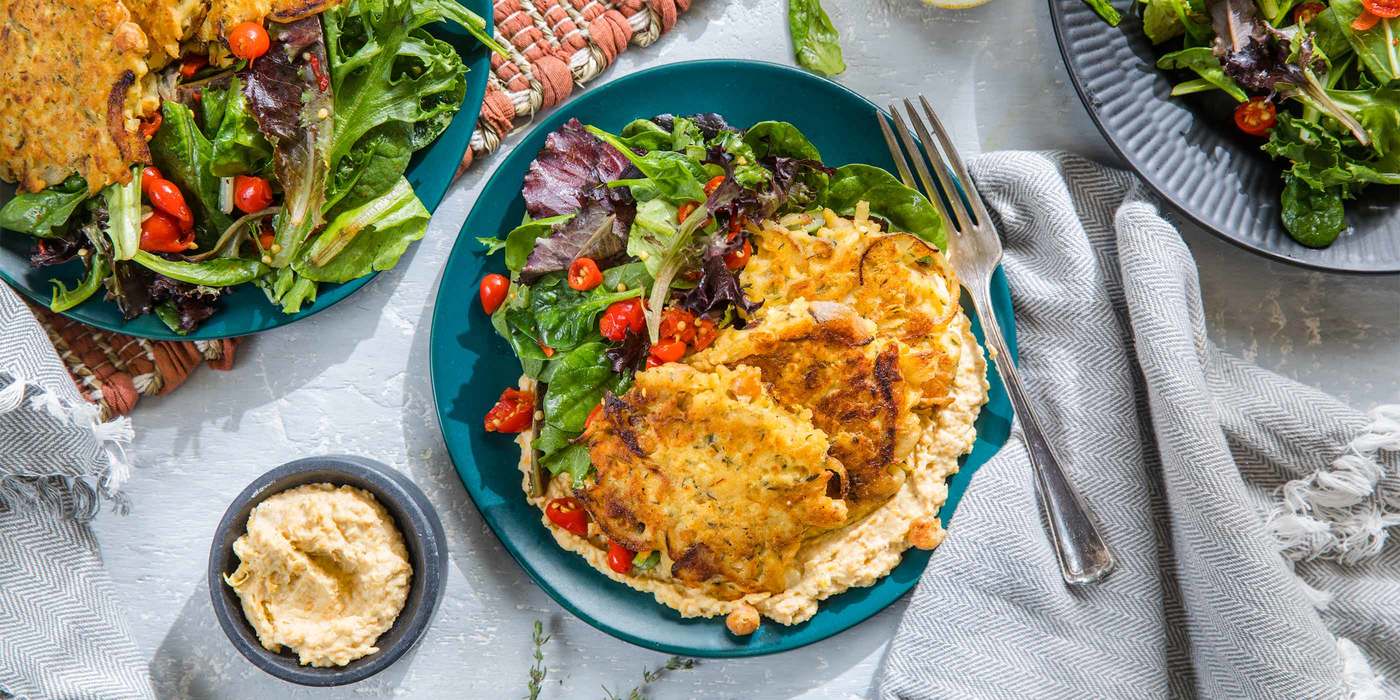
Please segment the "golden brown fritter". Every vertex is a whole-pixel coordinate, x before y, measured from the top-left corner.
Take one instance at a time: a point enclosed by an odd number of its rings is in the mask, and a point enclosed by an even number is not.
[[[842,493],[846,500],[849,520],[857,519],[895,494],[905,480],[902,465],[917,441],[920,425],[912,411],[913,395],[901,371],[902,344],[890,338],[875,336],[875,325],[854,312],[850,307],[832,302],[808,302],[800,298],[789,305],[770,309],[760,322],[743,330],[728,330],[720,334],[713,346],[688,360],[695,368],[710,372],[717,366],[758,368],[767,389],[781,405],[810,409],[813,424],[829,436],[832,456],[844,466],[847,478]]]
[[[205,42],[222,41],[227,31],[241,22],[250,21],[261,22],[265,20],[285,23],[313,15],[339,4],[341,0],[215,0],[209,4],[209,9],[204,21],[199,28],[198,39]]]
[[[635,386],[621,397],[610,397],[588,436],[590,455],[597,471],[595,481],[576,492],[607,536],[634,551],[661,551],[673,577],[728,601],[752,592],[780,592],[801,575],[795,567],[797,550],[808,533],[840,525],[847,517],[844,502],[828,493],[846,478],[842,466],[829,456],[830,443],[824,433],[813,426],[807,412],[778,405],[761,384],[759,370],[749,367],[701,372],[687,365],[669,364],[637,374]]]
[[[181,43],[192,35],[194,30],[203,20],[209,4],[204,0],[122,0],[130,11],[135,22],[141,26],[148,38],[150,54],[148,60],[153,69],[181,56]]]
[[[827,213],[822,226],[808,214],[785,217],[781,223],[767,222],[754,233],[756,250],[740,277],[749,298],[765,302],[758,312],[760,319],[769,309],[797,298],[845,303],[876,324],[880,335],[893,336],[907,346],[912,361],[904,363],[907,381],[917,389],[916,407],[926,408],[946,406],[961,347],[955,335],[944,331],[959,309],[957,280],[940,252],[911,234],[881,234],[874,223],[841,219]]]
[[[76,171],[85,178],[92,193],[109,183],[130,181],[129,164],[148,159],[145,141],[138,133],[139,82],[146,73],[147,38],[123,4],[114,0],[0,0],[0,119],[0,178],[18,182],[22,189],[33,191],[61,182]]]

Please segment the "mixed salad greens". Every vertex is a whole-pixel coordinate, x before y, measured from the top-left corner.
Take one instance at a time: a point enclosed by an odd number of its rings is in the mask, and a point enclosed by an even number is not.
[[[36,193],[21,193],[0,209],[0,227],[37,237],[31,263],[43,267],[81,257],[87,270],[84,279],[72,288],[55,279],[51,308],[69,310],[103,289],[127,319],[153,312],[177,334],[191,331],[217,311],[219,299],[237,285],[255,284],[286,313],[295,313],[315,300],[319,283],[340,283],[392,267],[412,241],[423,237],[430,216],[404,177],[410,156],[436,139],[449,125],[465,98],[467,69],[453,45],[428,33],[427,26],[443,21],[459,26],[488,47],[503,52],[482,19],[453,0],[347,0],[321,14],[285,24],[241,24],[207,54],[192,52],[160,76],[161,109],[144,127],[152,163],[133,167],[130,183],[110,185],[91,198],[80,176]]]
[[[1263,151],[1288,163],[1281,197],[1282,221],[1289,234],[1301,244],[1319,248],[1330,245],[1346,227],[1344,202],[1369,185],[1400,185],[1400,18],[1400,0],[1141,0],[1143,30],[1153,43],[1179,42],[1180,48],[1160,57],[1157,68],[1184,72],[1195,76],[1175,85],[1172,96],[1220,90],[1239,103],[1234,118],[1239,130],[1264,140]],[[1116,25],[1116,11],[1104,17]],[[1098,9],[1105,0],[1092,0],[1091,5]]]
[[[551,134],[526,175],[522,192],[527,212],[523,222],[500,238],[479,238],[488,254],[503,253],[507,275],[487,274],[480,284],[481,301],[495,328],[520,359],[528,387],[507,389],[485,419],[486,431],[513,433],[533,430],[533,463],[581,484],[592,468],[587,450],[578,440],[601,404],[630,387],[634,373],[708,346],[723,327],[741,327],[759,305],[744,294],[738,277],[753,251],[750,237],[758,221],[828,209],[849,217],[861,202],[890,229],[913,233],[941,248],[947,230],[931,202],[879,167],[857,164],[831,168],[823,163],[820,152],[795,125],[765,120],[740,131],[714,113],[685,117],[666,115],[632,121],[616,135],[573,119]],[[822,216],[807,217],[813,229],[822,225]],[[542,482],[536,469],[535,493]]]

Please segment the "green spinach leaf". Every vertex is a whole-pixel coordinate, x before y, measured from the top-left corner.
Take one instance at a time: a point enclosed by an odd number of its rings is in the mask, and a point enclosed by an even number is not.
[[[1282,220],[1286,229],[1294,239],[1305,246],[1321,248],[1332,244],[1346,227],[1344,208],[1341,195],[1336,189],[1316,190],[1303,180],[1290,174],[1286,174],[1284,188],[1281,195]]]
[[[537,340],[557,353],[569,351],[590,340],[601,338],[596,319],[611,303],[641,296],[642,289],[632,288],[618,292],[600,285],[588,291],[574,290],[567,285],[564,273],[549,273],[534,284],[529,296],[530,312],[538,329]]]
[[[621,180],[609,183],[609,187],[628,186],[638,200],[659,197],[678,205],[690,202],[703,202],[707,198],[702,185],[706,175],[703,167],[697,162],[686,156],[673,151],[655,150],[642,155],[637,154],[617,137],[589,124],[586,129],[624,154],[644,175],[646,179]],[[645,193],[638,195],[638,186],[647,189]]]
[[[788,7],[789,30],[797,63],[812,71],[826,76],[841,74],[845,68],[838,32],[818,0],[789,0]]]
[[[33,193],[21,192],[0,208],[0,228],[43,238],[59,235],[66,230],[69,219],[79,204],[88,199],[87,183],[80,175],[74,174],[61,183]]]
[[[905,185],[888,172],[873,166],[861,164],[850,164],[837,169],[828,190],[826,206],[844,216],[853,215],[857,202],[865,201],[869,204],[870,214],[889,221],[891,230],[912,233],[941,249],[946,247],[946,227],[939,210],[921,194]]]
[[[774,121],[763,121],[755,124],[744,132],[743,142],[749,146],[756,158],[775,156],[814,160],[821,160],[821,155],[819,151],[796,126],[788,122]]]

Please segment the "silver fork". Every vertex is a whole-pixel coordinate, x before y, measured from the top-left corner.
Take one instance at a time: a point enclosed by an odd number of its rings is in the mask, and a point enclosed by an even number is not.
[[[1038,492],[1065,582],[1072,585],[1084,585],[1100,580],[1114,568],[1114,558],[1104,542],[1087,507],[1061,467],[1060,462],[1045,435],[1006,346],[990,296],[990,280],[1003,255],[999,236],[976,188],[936,114],[923,96],[918,96],[928,124],[919,116],[911,100],[903,99],[904,109],[918,136],[917,142],[902,118],[897,105],[891,105],[894,127],[910,156],[925,193],[952,228],[948,235],[949,261],[970,298],[982,325],[990,354],[1006,386],[1016,414],[1020,418],[1036,480]],[[904,154],[884,117],[877,112],[877,120],[903,182],[911,188],[918,189]],[[968,197],[966,202],[961,199],[948,174],[950,165]],[[944,205],[933,178],[947,195],[949,207]],[[932,175],[925,162],[933,166]]]

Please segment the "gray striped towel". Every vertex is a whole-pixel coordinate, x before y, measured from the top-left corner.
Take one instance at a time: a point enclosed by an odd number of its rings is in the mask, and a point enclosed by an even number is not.
[[[123,447],[132,438],[128,419],[100,422],[97,407],[83,400],[37,320],[12,290],[0,283],[0,698],[154,698],[145,663],[132,640],[87,522],[106,504],[124,507],[118,489],[130,470]]]
[[[1066,589],[1041,523],[1031,473],[1019,434],[978,473],[911,600],[876,681],[880,698],[1340,698],[1373,698],[1400,691],[1400,549],[1382,550],[1387,528],[1400,520],[1400,406],[1381,406],[1366,416],[1325,395],[1222,353],[1206,337],[1196,269],[1186,245],[1135,177],[1065,154],[1003,153],[977,158],[971,170],[1004,235],[1024,372],[1069,470],[1099,518],[1120,565],[1106,581],[1080,592]]]

